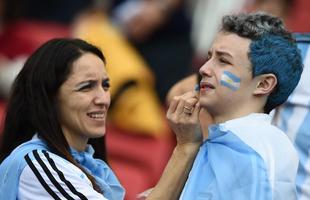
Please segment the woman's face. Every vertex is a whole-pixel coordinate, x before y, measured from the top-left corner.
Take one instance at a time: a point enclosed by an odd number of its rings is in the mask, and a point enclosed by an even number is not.
[[[96,138],[105,135],[106,116],[110,104],[109,79],[106,71],[104,62],[97,56],[91,53],[85,53],[73,63],[72,70],[67,79],[60,87],[58,93],[58,108],[60,123],[64,134],[70,146],[78,150],[84,150],[89,138]]]

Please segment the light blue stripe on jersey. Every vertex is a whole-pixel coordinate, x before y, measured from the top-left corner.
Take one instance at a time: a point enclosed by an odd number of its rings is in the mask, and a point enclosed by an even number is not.
[[[230,132],[223,132],[216,126],[211,126],[209,134],[209,139],[202,145],[196,158],[188,179],[180,197],[181,200],[190,200],[194,199],[199,200],[220,200],[227,199],[250,200],[248,199],[263,200],[272,199],[272,191],[264,161],[254,150],[242,141],[234,134]]]
[[[281,128],[283,132],[287,133],[288,129],[288,122],[290,117],[292,116],[293,110],[294,107],[292,106],[287,105],[284,110],[281,111],[281,116],[280,121],[281,119],[279,126],[279,128]]]
[[[306,169],[307,165],[307,162],[309,162],[310,140],[309,142],[310,134],[310,113],[309,111],[307,115],[304,120],[304,121],[298,131],[295,142],[295,145],[298,151],[301,165],[300,164],[298,169],[297,184],[297,190],[300,200],[304,194],[303,190],[310,190],[310,186],[309,181],[310,183],[310,178],[308,173]],[[303,184],[307,182],[308,182],[307,187]],[[310,196],[306,197],[309,198],[309,197]]]

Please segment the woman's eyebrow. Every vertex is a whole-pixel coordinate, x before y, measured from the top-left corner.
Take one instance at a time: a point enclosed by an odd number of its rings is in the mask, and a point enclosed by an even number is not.
[[[104,78],[102,82],[110,82],[110,79],[108,78]]]

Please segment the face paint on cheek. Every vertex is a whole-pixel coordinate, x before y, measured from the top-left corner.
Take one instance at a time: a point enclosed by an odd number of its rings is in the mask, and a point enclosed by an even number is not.
[[[199,91],[200,89],[200,88],[199,84],[196,84],[195,87],[195,91]]]
[[[239,77],[228,71],[223,71],[223,73],[221,77],[220,84],[221,82],[221,85],[225,86],[234,91],[238,90],[240,88],[240,84],[241,80]]]

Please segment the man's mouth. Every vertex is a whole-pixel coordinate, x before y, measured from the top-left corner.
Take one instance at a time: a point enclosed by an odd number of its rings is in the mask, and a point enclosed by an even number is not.
[[[206,82],[201,82],[200,85],[200,90],[204,90],[215,89],[215,86],[210,83]]]

